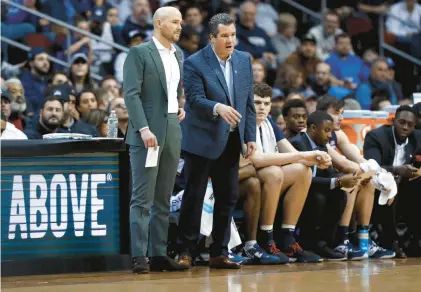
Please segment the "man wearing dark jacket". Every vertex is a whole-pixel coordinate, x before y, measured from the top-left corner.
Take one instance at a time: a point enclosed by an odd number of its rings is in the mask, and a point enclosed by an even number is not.
[[[28,139],[43,139],[43,135],[52,133],[56,133],[58,129],[61,125],[63,116],[63,104],[62,100],[58,97],[54,96],[50,96],[45,99],[42,107],[40,113],[38,120],[32,123],[25,129],[24,133],[27,135]]]
[[[342,254],[332,250],[336,225],[343,213],[346,203],[346,194],[340,189],[343,187],[354,187],[358,181],[358,176],[350,175],[342,175],[336,171],[331,165],[328,169],[323,170],[313,167],[313,176],[311,186],[308,195],[300,220],[300,235],[301,241],[305,247],[330,260],[345,260],[347,257]],[[299,151],[309,151],[318,150],[328,152],[326,145],[328,143],[334,129],[333,120],[331,116],[325,112],[317,111],[309,115],[307,122],[307,132],[301,132],[289,141]]]
[[[374,159],[384,168],[394,174],[398,183],[398,194],[393,201],[391,199],[386,206],[379,206],[375,200],[373,220],[377,223],[381,223],[383,231],[380,234],[380,240],[385,247],[394,248],[396,249],[399,245],[396,230],[396,218],[401,214],[408,226],[409,230],[412,234],[413,240],[408,251],[411,255],[421,256],[421,213],[419,209],[421,205],[421,197],[418,190],[421,188],[421,178],[417,178],[416,172],[421,165],[421,131],[415,129],[418,114],[415,109],[405,105],[397,109],[392,126],[383,126],[368,133],[365,138],[364,145],[364,157],[367,159]]]

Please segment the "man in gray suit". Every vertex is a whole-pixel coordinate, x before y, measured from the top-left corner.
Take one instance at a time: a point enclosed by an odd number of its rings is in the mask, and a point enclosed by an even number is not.
[[[132,171],[133,189],[130,207],[130,224],[133,273],[147,273],[150,271],[181,270],[187,269],[167,256],[167,241],[169,220],[170,198],[174,183],[180,155],[181,141],[181,129],[179,123],[185,116],[184,110],[178,107],[178,99],[182,93],[181,84],[182,69],[181,58],[181,52],[172,45],[179,39],[182,19],[181,13],[173,7],[164,7],[157,10],[153,18],[154,26],[154,35],[151,41],[130,48],[124,67],[124,97],[129,116],[129,123],[126,136],[126,142],[130,147],[130,158]],[[159,147],[158,162],[155,167],[145,167],[147,152]],[[149,247],[149,262],[146,254]]]

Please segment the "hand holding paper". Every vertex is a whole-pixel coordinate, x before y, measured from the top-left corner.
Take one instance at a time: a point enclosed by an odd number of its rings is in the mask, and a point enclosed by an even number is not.
[[[159,146],[157,146],[156,149],[153,147],[149,147],[148,149],[145,166],[146,168],[151,167],[156,167],[158,162]]]

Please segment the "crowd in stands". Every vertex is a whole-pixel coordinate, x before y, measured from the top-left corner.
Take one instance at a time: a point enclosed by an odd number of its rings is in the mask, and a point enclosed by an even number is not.
[[[215,13],[226,12],[236,19],[237,50],[248,52],[252,58],[257,126],[262,134],[260,151],[249,161],[242,160],[240,170],[240,192],[245,221],[243,254],[255,264],[277,264],[291,261],[318,262],[322,258],[335,260],[375,258],[405,257],[405,253],[421,257],[421,218],[418,211],[421,201],[412,190],[419,188],[421,179],[411,180],[414,166],[421,167],[421,131],[421,104],[413,105],[413,93],[421,90],[421,69],[394,56],[380,57],[378,50],[378,15],[386,15],[386,34],[392,44],[415,57],[421,58],[421,5],[415,0],[391,1],[374,0],[328,1],[328,10],[322,15],[321,22],[304,22],[295,11],[277,11],[270,1],[256,0],[248,1],[222,0],[218,1],[124,0],[12,0],[17,3],[53,17],[99,37],[103,40],[129,48],[150,40],[153,32],[152,12],[162,5],[176,6],[183,14],[183,29],[177,46],[182,50],[184,60],[208,44],[207,20]],[[128,123],[128,116],[122,92],[123,68],[127,53],[77,32],[71,33],[68,42],[66,29],[2,2],[1,35],[28,45],[32,49],[26,54],[2,41],[1,76],[1,139],[41,139],[45,133],[78,133],[101,137],[107,136],[107,120],[111,110],[115,110],[118,120],[118,138],[124,138]],[[385,126],[368,133],[364,145],[364,156],[359,155],[340,126],[344,109],[381,110],[390,105],[401,105],[391,126]],[[385,172],[392,174],[398,181],[398,198],[385,205],[378,205],[379,193],[370,182],[364,182],[353,195],[347,194],[340,188],[356,186],[356,174],[369,159],[375,159]],[[307,151],[322,151],[330,154],[334,166],[321,170],[307,167],[313,157],[304,156]],[[367,256],[352,244],[358,242],[354,231],[370,229],[373,236]],[[183,189],[182,169],[177,176],[176,194]],[[408,229],[403,238],[396,228],[403,221]],[[69,63],[69,68],[52,62],[48,55]],[[318,1],[299,1],[306,5]],[[179,101],[181,108],[185,102],[182,97]]]

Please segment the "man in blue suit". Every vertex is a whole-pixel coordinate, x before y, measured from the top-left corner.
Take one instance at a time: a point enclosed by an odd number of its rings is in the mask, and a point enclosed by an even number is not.
[[[190,267],[199,236],[203,201],[209,176],[212,181],[215,200],[212,237],[213,241],[210,247],[210,255],[209,266],[213,268],[240,268],[242,264],[229,260],[227,247],[229,238],[232,213],[236,203],[238,194],[238,181],[239,159],[242,151],[245,157],[252,156],[256,149],[256,116],[253,100],[253,78],[250,58],[248,54],[235,50],[236,36],[235,22],[228,14],[217,14],[209,21],[209,29],[211,44],[185,60],[184,65],[184,84],[186,100],[186,118],[182,126],[183,133],[182,144],[185,162],[184,167],[186,182],[186,187],[183,198],[179,224],[179,232],[180,254],[179,263]]]

